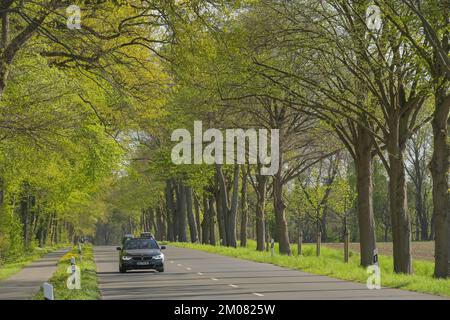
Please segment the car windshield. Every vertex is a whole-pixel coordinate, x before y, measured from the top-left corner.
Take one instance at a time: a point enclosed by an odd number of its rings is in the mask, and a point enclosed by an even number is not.
[[[143,249],[159,249],[158,245],[154,239],[131,239],[127,241],[126,241],[124,245],[124,249],[126,250]]]

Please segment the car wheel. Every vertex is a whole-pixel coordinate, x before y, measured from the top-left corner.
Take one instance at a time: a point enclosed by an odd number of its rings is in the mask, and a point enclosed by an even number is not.
[[[164,273],[164,267],[160,268],[158,268],[157,271],[162,273],[163,271]]]
[[[120,266],[119,267],[119,272],[122,273],[126,273],[126,269]]]

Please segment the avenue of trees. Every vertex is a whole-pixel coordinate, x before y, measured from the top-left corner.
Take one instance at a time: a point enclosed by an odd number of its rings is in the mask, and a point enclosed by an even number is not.
[[[0,262],[33,246],[75,240],[79,235],[91,236],[96,243],[116,244],[124,233],[153,232],[158,240],[197,242],[234,247],[247,246],[249,238],[256,241],[256,250],[265,251],[271,238],[279,243],[279,254],[292,255],[292,242],[342,242],[348,233],[352,242],[360,242],[361,266],[371,265],[378,241],[393,242],[394,272],[413,273],[411,241],[433,241],[435,245],[435,277],[449,277],[450,262],[449,133],[450,87],[450,0],[369,0],[137,1],[78,2],[82,16],[82,29],[67,29],[66,1],[10,1],[1,2],[0,104]],[[202,121],[203,131],[214,127],[219,134],[227,129],[279,129],[279,170],[273,175],[261,175],[261,164],[173,164],[171,133],[180,127],[194,133],[194,121]],[[207,148],[208,144],[193,140],[193,147]],[[247,156],[251,156],[251,145],[246,147]]]

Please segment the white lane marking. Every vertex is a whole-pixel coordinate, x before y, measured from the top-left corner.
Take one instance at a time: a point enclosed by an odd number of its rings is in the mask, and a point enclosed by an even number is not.
[[[178,267],[181,267],[183,265],[181,264],[177,264]]]
[[[173,261],[168,261],[173,264],[175,262]]]
[[[252,294],[260,297],[265,296],[262,294],[258,293],[254,293]]]
[[[234,288],[238,288],[238,286],[233,284],[229,284],[229,286]]]
[[[200,272],[196,273],[199,275],[203,275],[204,274]]]
[[[191,270],[191,268],[189,267],[187,267],[186,270]]]
[[[218,280],[217,278],[211,278],[211,280],[215,281],[219,281]]]

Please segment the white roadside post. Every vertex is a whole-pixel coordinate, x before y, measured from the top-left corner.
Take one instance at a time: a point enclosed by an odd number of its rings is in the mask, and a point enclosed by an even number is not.
[[[71,257],[71,266],[68,267],[66,272],[70,274],[70,275],[67,279],[66,285],[69,290],[77,289],[81,289],[81,280],[80,276],[81,272],[79,267],[76,266],[76,261],[75,257]]]
[[[54,293],[53,286],[49,283],[45,282],[43,285],[43,289],[44,297],[45,300],[54,300]]]
[[[373,264],[367,268],[367,272],[369,276],[367,280],[367,288],[371,290],[374,289],[381,289],[381,272],[379,267],[378,258],[378,251],[376,248],[373,252]]]
[[[75,274],[76,270],[75,259],[75,257],[71,257],[71,268],[72,274]]]
[[[78,242],[78,250],[80,262],[80,266],[82,262],[82,247],[81,242]]]

